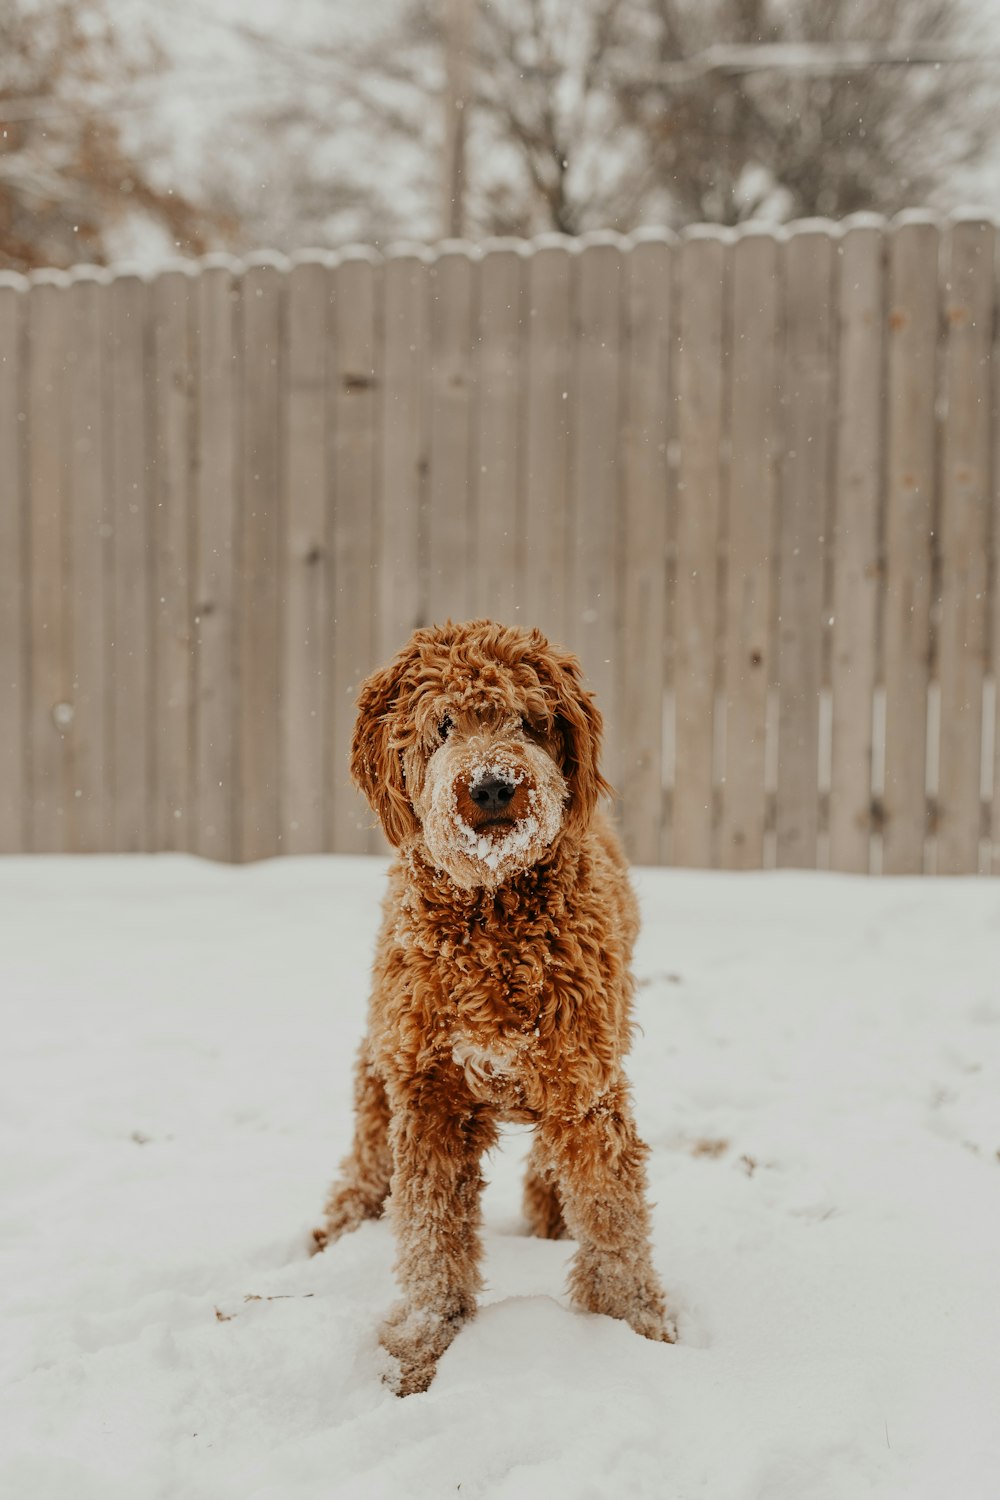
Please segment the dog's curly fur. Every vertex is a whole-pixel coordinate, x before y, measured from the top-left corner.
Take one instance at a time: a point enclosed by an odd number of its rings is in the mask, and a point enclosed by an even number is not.
[[[601,721],[573,656],[549,644],[540,633],[483,621],[419,630],[392,663],[362,685],[351,768],[398,853],[392,866],[374,967],[369,1024],[357,1064],[355,1145],[328,1197],[324,1227],[313,1232],[319,1249],[390,1204],[398,1242],[397,1273],[404,1297],[382,1326],[381,1343],[394,1359],[390,1381],[401,1395],[427,1389],[441,1354],[475,1311],[479,1275],[480,1162],[506,1119],[535,1126],[523,1197],[531,1232],[551,1239],[569,1234],[579,1242],[570,1275],[571,1294],[581,1307],[624,1319],[646,1337],[669,1341],[674,1336],[650,1253],[644,1145],[636,1133],[622,1061],[630,1043],[631,953],[639,921],[622,851],[596,804],[608,788],[599,771]]]

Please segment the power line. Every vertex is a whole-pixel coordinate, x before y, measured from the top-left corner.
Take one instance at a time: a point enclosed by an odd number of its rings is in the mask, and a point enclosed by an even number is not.
[[[1000,63],[999,56],[965,50],[946,44],[889,44],[845,41],[837,43],[717,44],[687,58],[665,63],[657,69],[630,74],[636,82],[653,83],[687,82],[710,76],[738,76],[761,71],[774,71],[809,76],[825,77],[863,72],[875,68],[936,68]]]

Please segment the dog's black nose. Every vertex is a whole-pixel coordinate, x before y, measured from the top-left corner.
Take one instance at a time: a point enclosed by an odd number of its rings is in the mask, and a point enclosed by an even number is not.
[[[504,811],[512,799],[516,789],[514,784],[500,777],[492,776],[483,780],[471,788],[470,794],[473,801],[477,806],[487,812],[496,813]]]

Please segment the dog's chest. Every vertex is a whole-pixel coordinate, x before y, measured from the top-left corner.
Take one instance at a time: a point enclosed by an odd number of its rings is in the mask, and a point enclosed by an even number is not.
[[[432,958],[435,973],[459,1016],[462,1029],[482,1034],[484,1047],[492,1047],[490,1031],[529,1031],[534,1028],[552,976],[552,956],[548,934],[527,936],[509,928],[472,923],[442,933]]]
[[[474,1098],[515,1118],[536,1111],[550,1085],[553,1062],[553,1009],[558,1010],[565,934],[539,900],[504,906],[490,898],[475,909],[417,900],[414,895],[401,901],[394,933],[393,987],[399,1001],[398,1036],[422,1037],[439,1059],[448,1061]]]
[[[443,946],[440,956],[448,1001],[447,1040],[454,1065],[461,1070],[467,1087],[478,1099],[511,1108],[517,1107],[531,1091],[539,1056],[538,1024],[549,981],[550,967],[548,944],[503,930],[492,931],[473,926]]]
[[[461,1074],[466,1089],[476,1100],[497,1110],[510,1120],[529,1120],[535,1118],[542,1105],[546,1084],[544,1050],[535,1034],[509,1034],[492,1038],[456,1029],[448,1038],[452,1063]]]

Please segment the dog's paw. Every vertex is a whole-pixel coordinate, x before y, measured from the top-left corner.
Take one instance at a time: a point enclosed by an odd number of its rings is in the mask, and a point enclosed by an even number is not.
[[[335,1190],[327,1201],[324,1224],[311,1230],[310,1245],[310,1254],[321,1252],[345,1234],[355,1230],[364,1220],[381,1217],[382,1203],[376,1202],[356,1188],[344,1186]]]
[[[381,1346],[387,1356],[382,1373],[383,1381],[400,1397],[425,1391],[434,1379],[438,1361],[469,1317],[469,1313],[457,1312],[449,1315],[430,1308],[414,1307],[404,1302],[394,1307],[383,1322],[379,1336]]]
[[[611,1304],[601,1309],[627,1322],[632,1329],[641,1336],[656,1342],[675,1343],[677,1339],[677,1329],[675,1321],[667,1309],[665,1297],[659,1285],[652,1277],[648,1277],[630,1289],[621,1288],[617,1297],[613,1298]]]
[[[626,1319],[635,1332],[650,1340],[672,1344],[677,1342],[678,1335],[676,1322],[672,1316],[663,1309],[655,1306],[650,1306],[639,1309]]]
[[[383,1348],[381,1374],[383,1382],[396,1396],[401,1397],[422,1393],[428,1389],[432,1382],[437,1368],[436,1361],[404,1361]]]
[[[677,1339],[676,1326],[667,1309],[665,1294],[655,1272],[644,1256],[630,1266],[622,1256],[612,1255],[587,1245],[579,1251],[571,1268],[570,1289],[574,1301],[588,1311],[617,1318],[627,1323],[638,1334],[654,1341],[672,1343]]]

